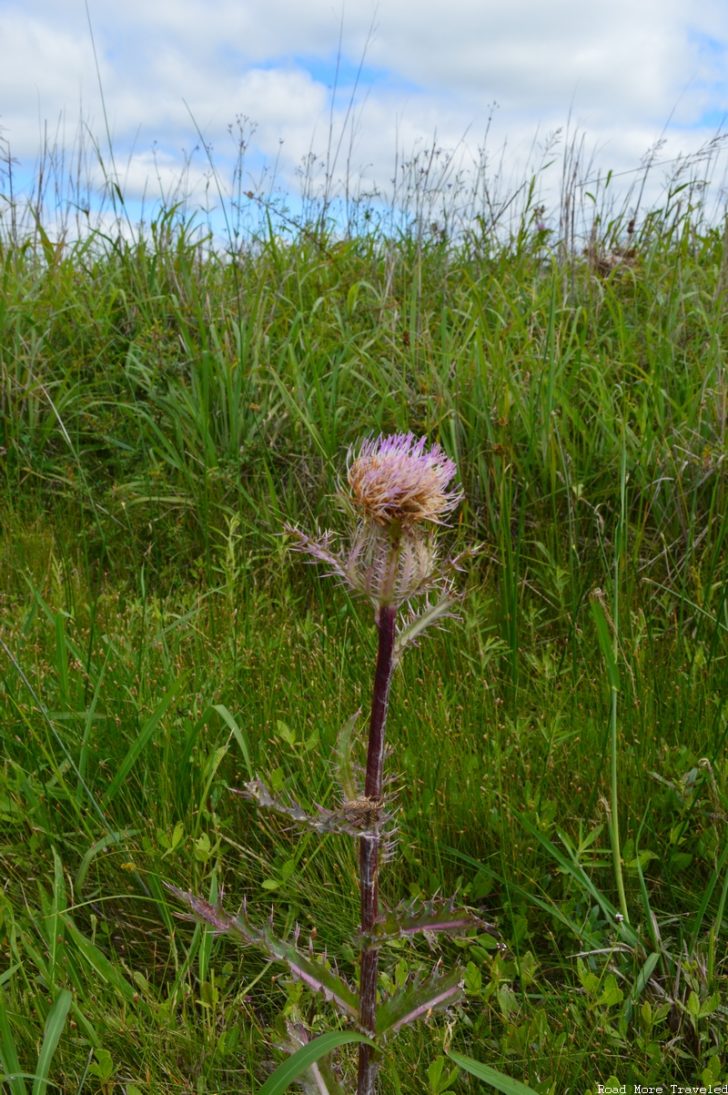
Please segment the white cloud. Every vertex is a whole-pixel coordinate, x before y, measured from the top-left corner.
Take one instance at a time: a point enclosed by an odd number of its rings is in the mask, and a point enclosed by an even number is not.
[[[515,0],[507,7],[494,0],[389,0],[378,6],[360,3],[344,10],[342,48],[343,76],[333,113],[335,143],[347,124],[337,171],[357,171],[385,186],[393,174],[395,158],[431,144],[434,133],[444,149],[457,149],[463,166],[476,159],[494,102],[498,103],[489,132],[491,163],[494,169],[502,146],[508,144],[504,171],[519,172],[534,147],[556,129],[583,130],[599,164],[619,172],[635,167],[665,129],[665,156],[697,148],[711,133],[701,120],[728,111],[728,11],[723,0],[662,0],[551,0]],[[84,4],[33,0],[13,5],[0,3],[3,64],[0,68],[0,131],[17,157],[30,163],[38,153],[42,120],[66,119],[55,139],[73,149],[81,114],[104,149],[104,106],[117,159],[126,164],[127,186],[141,195],[146,168],[168,188],[191,155],[202,186],[206,171],[204,154],[192,155],[201,133],[225,175],[234,146],[227,127],[243,114],[257,124],[249,155],[251,170],[260,172],[260,156],[276,162],[279,180],[295,186],[295,169],[310,151],[325,152],[329,134],[330,96],[342,9],[331,0],[268,0],[264,7],[255,0],[88,0],[104,99],[102,104]],[[366,69],[352,118],[346,115],[352,73],[363,58]],[[370,83],[365,73],[381,74]]]
[[[76,117],[94,82],[92,55],[87,40],[74,33],[55,27],[49,21],[11,10],[0,15],[0,38],[2,42],[2,64],[0,68],[0,125],[19,152],[38,151],[40,134],[47,123],[53,129],[58,119],[72,111]]]
[[[672,0],[614,0],[609,4],[556,0],[548,5],[521,0],[506,7],[493,1],[452,0],[443,20],[441,6],[419,5],[413,0],[389,4],[369,53],[373,61],[396,69],[421,86],[457,94],[473,106],[497,99],[506,110],[526,111],[531,115],[558,114],[563,117],[571,101],[580,109],[613,117],[629,112],[663,121],[685,82],[694,78],[698,71],[697,50],[688,37],[685,5]],[[724,20],[723,35],[728,31],[728,20]],[[700,5],[693,9],[697,21]]]

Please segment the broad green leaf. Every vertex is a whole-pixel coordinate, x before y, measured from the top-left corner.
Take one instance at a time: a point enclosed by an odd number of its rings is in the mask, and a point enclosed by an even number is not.
[[[717,1011],[721,1003],[721,996],[719,992],[715,992],[703,1001],[701,1003],[699,1013],[699,1018],[709,1017]]]
[[[112,1054],[104,1047],[99,1047],[94,1050],[95,1061],[88,1066],[89,1073],[101,1081],[102,1084],[107,1084],[115,1072]]]
[[[479,1079],[483,1080],[504,1095],[538,1095],[535,1091],[527,1085],[496,1070],[491,1067],[452,1050],[446,1050],[447,1055],[462,1069]]]
[[[320,1058],[309,1066],[297,1082],[311,1095],[343,1095],[347,1095],[341,1083],[334,1073],[335,1053]],[[300,1024],[289,1021],[285,1024],[289,1038],[285,1047],[290,1057],[312,1041],[314,1037],[307,1029]]]
[[[428,1066],[427,1073],[430,1095],[445,1095],[445,1093],[453,1091],[451,1086],[455,1081],[460,1073],[457,1067],[451,1068],[445,1076],[446,1057],[440,1055]]]
[[[616,978],[613,974],[608,974],[603,985],[601,994],[597,1001],[597,1004],[610,1007],[622,1002],[624,998],[624,993],[617,983]]]
[[[373,1046],[374,1042],[362,1035],[351,1032],[330,1032],[315,1039],[302,1047],[282,1063],[268,1079],[260,1090],[258,1095],[278,1095],[287,1090],[290,1085],[318,1060],[340,1046],[349,1043],[363,1043]]]

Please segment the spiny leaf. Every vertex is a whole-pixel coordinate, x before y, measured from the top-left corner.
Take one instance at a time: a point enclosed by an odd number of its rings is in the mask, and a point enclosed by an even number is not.
[[[377,1009],[376,1024],[377,1035],[392,1034],[402,1027],[423,1017],[433,1010],[452,1003],[463,994],[462,973],[459,969],[446,975],[429,977],[425,982],[420,981],[405,987],[393,995]]]
[[[261,807],[270,809],[299,823],[311,826],[315,824],[315,819],[304,810],[296,800],[290,798],[285,801],[275,797],[261,780],[255,779],[246,783],[243,790],[232,788],[233,793],[238,794],[255,802]]]
[[[406,646],[416,641],[426,628],[437,623],[446,618],[453,618],[454,614],[451,610],[460,598],[447,591],[435,604],[427,604],[420,612],[413,614],[397,635],[395,646],[395,658],[399,659]]]
[[[343,1013],[354,1019],[358,1019],[358,1002],[356,994],[339,976],[325,966],[320,960],[310,959],[300,954],[293,946],[277,940],[266,940],[268,953],[286,963],[294,976],[304,982],[311,990],[322,993],[326,1000],[335,1003]]]
[[[486,923],[470,910],[456,908],[452,902],[439,902],[434,900],[426,903],[404,903],[385,915],[379,917],[375,929],[374,936],[379,942],[421,932],[436,932],[485,931],[497,936],[497,931],[494,926]]]
[[[311,989],[322,994],[326,1000],[334,1003],[348,1017],[356,1020],[358,1016],[358,1002],[356,994],[345,981],[325,965],[322,960],[304,955],[292,944],[278,938],[266,928],[260,928],[251,924],[244,910],[235,917],[227,913],[220,907],[169,884],[168,889],[181,901],[191,909],[195,917],[212,926],[217,933],[230,935],[248,945],[258,946],[272,958],[287,965],[293,976],[301,980]]]
[[[336,774],[344,799],[349,800],[357,799],[360,793],[357,787],[354,772],[353,754],[354,740],[354,731],[361,712],[357,710],[345,723],[338,734],[336,749]]]
[[[344,801],[338,809],[330,810],[318,805],[316,814],[308,814],[294,799],[282,800],[275,797],[261,780],[254,780],[247,783],[242,791],[234,789],[234,793],[240,794],[254,801],[261,807],[271,809],[280,814],[308,827],[321,834],[332,833],[358,838],[363,836],[374,837],[382,836],[382,827],[392,819],[385,813],[381,803],[362,797]]]

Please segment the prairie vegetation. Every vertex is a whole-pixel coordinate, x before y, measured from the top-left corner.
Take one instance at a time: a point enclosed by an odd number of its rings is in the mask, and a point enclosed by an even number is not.
[[[723,219],[705,218],[701,187],[675,182],[661,207],[631,215],[595,213],[584,240],[574,230],[575,175],[569,175],[549,232],[527,186],[509,229],[486,212],[449,224],[432,177],[414,174],[408,209],[395,226],[360,205],[357,230],[341,230],[310,203],[298,225],[260,198],[261,227],[218,244],[177,204],[159,208],[145,230],[131,231],[119,191],[110,218],[77,234],[42,203],[5,204],[0,241],[0,498],[1,728],[0,1057],[8,1091],[121,1092],[255,1092],[282,1057],[286,1021],[302,1018],[317,1033],[337,1028],[336,1014],[263,958],[180,918],[167,881],[234,909],[244,897],[253,917],[324,941],[348,978],[356,971],[350,936],[358,918],[355,850],[345,838],[297,832],[229,791],[258,775],[311,808],[336,796],[330,759],[341,725],[369,699],[374,640],[368,611],[289,552],[282,527],[341,528],[336,491],[348,446],[371,434],[410,431],[438,441],[456,463],[465,498],[445,539],[452,552],[477,541],[483,548],[467,572],[461,618],[408,654],[392,685],[388,768],[397,774],[397,875],[383,875],[383,898],[449,893],[499,927],[505,951],[487,934],[441,943],[465,969],[466,1004],[407,1029],[382,1059],[381,1090],[405,1095],[484,1090],[445,1056],[450,1048],[517,1078],[542,1094],[596,1090],[596,1083],[725,1083],[728,762],[726,758],[728,240]],[[432,953],[392,945],[383,968],[393,985],[434,964]],[[354,1075],[355,1051],[343,1050],[344,1078]]]

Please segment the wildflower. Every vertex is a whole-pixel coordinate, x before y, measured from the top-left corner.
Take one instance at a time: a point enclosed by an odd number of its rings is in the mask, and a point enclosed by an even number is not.
[[[347,550],[342,553],[333,550],[332,534],[326,532],[316,541],[295,528],[287,530],[298,540],[297,548],[329,566],[330,570],[352,589],[370,598],[377,609],[386,604],[398,607],[416,596],[425,595],[436,588],[445,593],[449,584],[438,568],[436,540],[432,526],[442,523],[463,497],[457,489],[447,489],[457,469],[437,443],[426,449],[426,439],[406,433],[365,440],[358,451],[350,450],[347,476],[351,494],[349,499],[360,518],[352,532]]]
[[[441,523],[445,515],[452,511],[461,499],[460,492],[446,490],[456,471],[455,465],[437,444],[426,450],[426,437],[418,439],[411,433],[367,439],[354,459],[349,453],[348,479],[354,505],[366,520],[381,526],[398,526],[406,529],[425,521]]]

